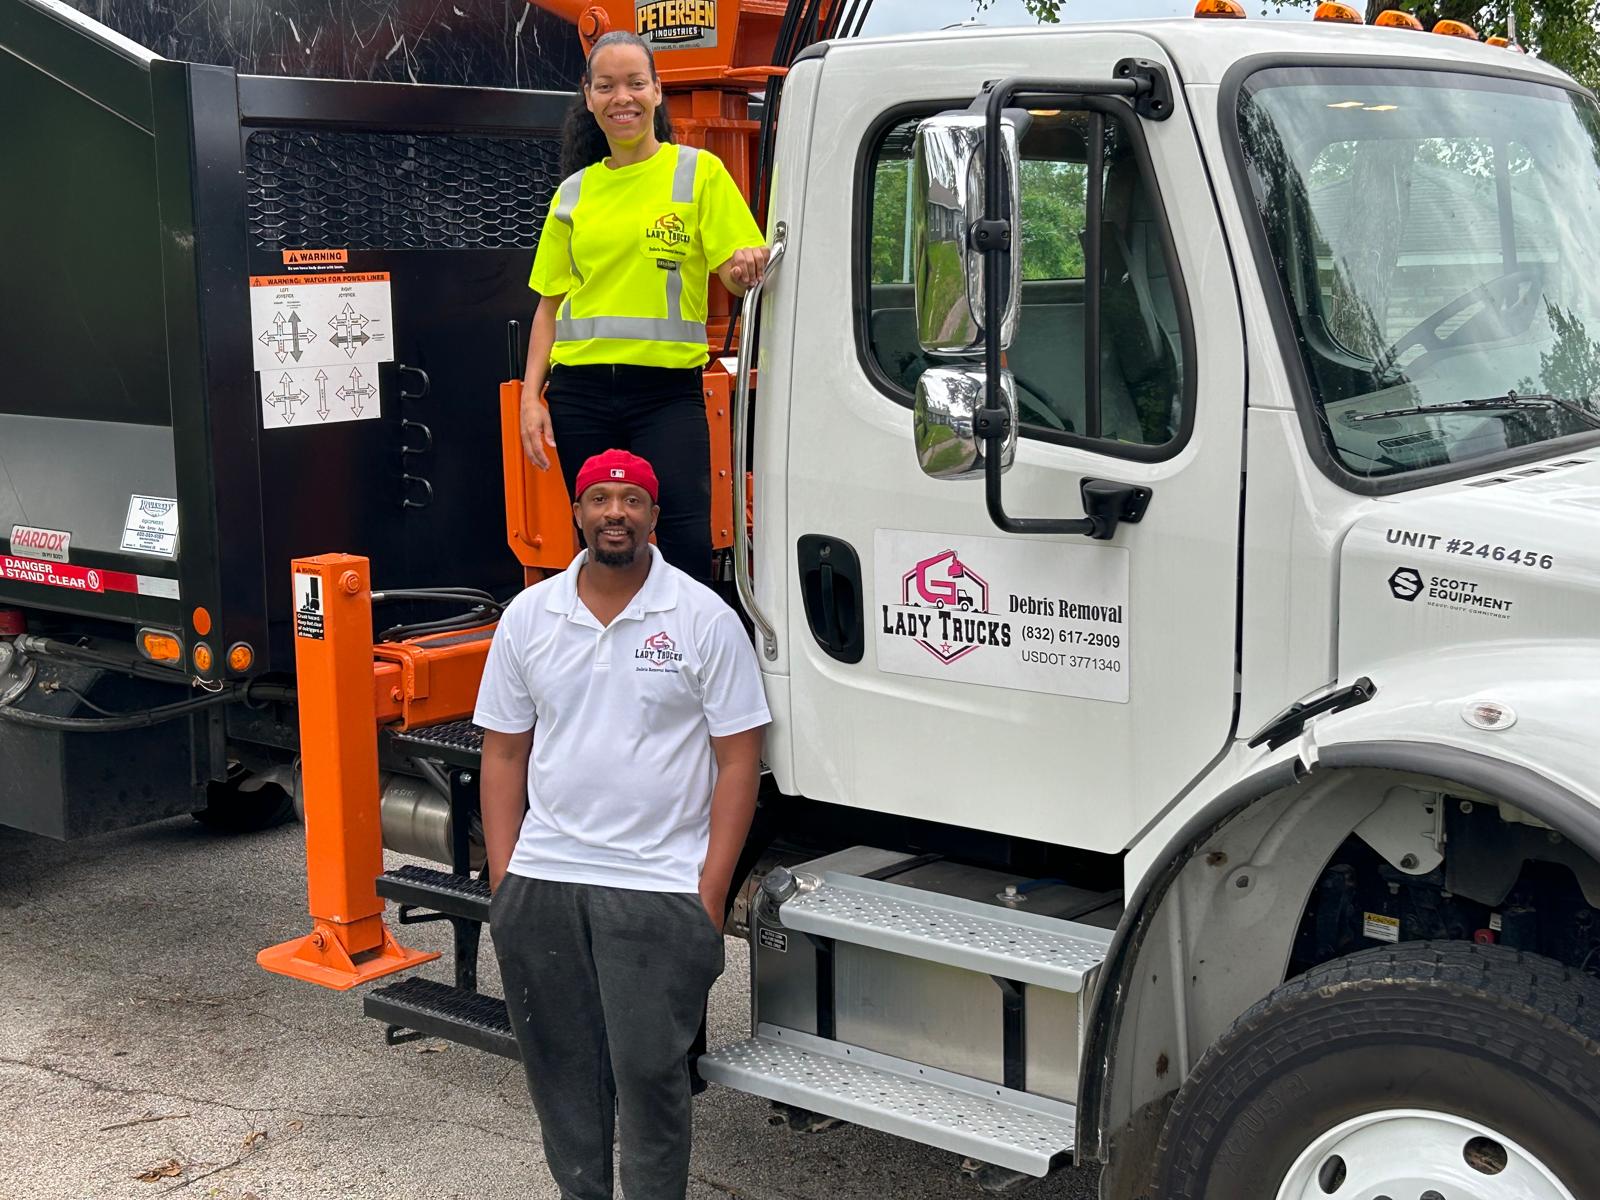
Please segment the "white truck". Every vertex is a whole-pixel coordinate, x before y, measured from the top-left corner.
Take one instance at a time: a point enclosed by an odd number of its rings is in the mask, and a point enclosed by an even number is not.
[[[740,88],[766,87],[763,138],[782,90],[769,192],[773,258],[736,363],[707,372],[708,411],[733,423],[719,463],[738,599],[749,616],[772,708],[767,778],[732,923],[752,944],[752,1036],[699,1058],[700,1076],[783,1104],[797,1129],[845,1119],[958,1153],[986,1188],[1101,1161],[1103,1196],[1199,1200],[1588,1200],[1600,1182],[1600,332],[1600,108],[1566,76],[1510,50],[1396,27],[1189,19],[849,39],[853,5],[816,46],[753,69],[703,27],[683,55],[714,95],[691,110],[710,136],[747,137]],[[89,306],[100,288],[15,292],[21,386],[0,397],[8,554],[0,594],[0,819],[60,836],[164,814],[185,781],[243,797],[304,791],[315,930],[264,963],[341,987],[413,962],[382,927],[383,899],[455,926],[455,986],[415,976],[368,991],[364,1007],[398,1039],[423,1031],[515,1057],[502,1001],[476,989],[487,882],[471,873],[480,737],[467,722],[492,612],[539,562],[505,555],[491,462],[504,428],[508,533],[528,512],[512,385],[499,413],[486,401],[505,321],[525,318],[527,252],[552,188],[561,98],[545,92],[273,79],[155,58],[51,0],[0,0],[0,80],[51,121],[7,126],[8,165],[38,181],[116,165],[119,189],[51,184],[0,194],[4,212],[32,214],[17,282],[48,277],[63,246],[95,269],[153,298]],[[252,315],[250,285],[379,287],[395,340],[371,365],[372,407],[332,422],[311,364],[251,366],[281,341]],[[371,605],[419,599],[473,606],[464,618],[372,630]],[[452,860],[450,873],[409,864],[380,875],[379,793],[390,848]],[[797,51],[819,27],[805,0],[770,40]],[[100,332],[69,356],[50,349],[61,312]],[[418,592],[451,570],[479,591]],[[776,24],[778,5],[752,0],[739,20]]]
[[[753,433],[754,527],[749,601],[775,719],[766,749],[777,790],[864,832],[858,848],[766,876],[753,912],[754,1037],[701,1059],[703,1076],[807,1110],[891,1130],[1008,1170],[1039,1175],[1068,1157],[1109,1161],[1102,1194],[1241,1200],[1575,1198],[1600,1187],[1600,924],[1600,641],[1600,341],[1600,109],[1571,79],[1508,50],[1404,30],[1194,20],[842,41],[803,54],[786,80],[770,219],[782,252],[766,283]],[[952,557],[963,566],[971,607],[930,605],[917,590],[919,567]]]

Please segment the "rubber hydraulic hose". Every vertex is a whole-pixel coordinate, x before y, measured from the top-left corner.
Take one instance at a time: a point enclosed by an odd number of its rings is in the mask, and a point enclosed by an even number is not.
[[[24,726],[59,732],[112,733],[148,728],[219,705],[257,700],[293,700],[296,694],[294,689],[277,685],[253,686],[246,684],[222,691],[119,716],[90,718],[68,717],[36,713],[11,706],[0,707],[0,720]]]

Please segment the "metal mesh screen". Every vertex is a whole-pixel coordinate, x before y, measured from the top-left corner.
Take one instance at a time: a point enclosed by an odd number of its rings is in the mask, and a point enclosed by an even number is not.
[[[249,135],[246,158],[247,192],[251,238],[264,249],[336,247],[355,249],[436,248],[533,248],[549,201],[559,182],[559,137],[502,137],[376,132],[261,130]]]

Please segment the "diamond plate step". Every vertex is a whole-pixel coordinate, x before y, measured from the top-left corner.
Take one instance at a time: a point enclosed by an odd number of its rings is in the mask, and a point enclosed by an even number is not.
[[[364,998],[363,1009],[365,1015],[397,1027],[444,1039],[514,1059],[520,1057],[502,999],[453,987],[421,977],[411,977],[368,993]]]
[[[377,891],[380,896],[401,904],[484,922],[488,922],[490,894],[487,880],[456,874],[412,864],[408,864],[382,874],[376,880]]]
[[[710,1052],[698,1060],[698,1071],[709,1081],[1036,1176],[1043,1176],[1071,1159],[1075,1128],[1075,1106],[783,1028],[762,1024],[754,1038]]]
[[[483,730],[467,719],[404,730],[390,730],[388,735],[399,750],[409,754],[420,754],[459,766],[477,766],[481,760]]]
[[[1080,992],[1106,955],[1112,936],[1111,931],[1070,921],[1003,909],[989,904],[830,871],[815,889],[796,893],[778,910],[783,925],[791,929],[1067,992]]]

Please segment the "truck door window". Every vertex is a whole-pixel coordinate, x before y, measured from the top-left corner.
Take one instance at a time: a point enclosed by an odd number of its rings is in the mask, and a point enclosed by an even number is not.
[[[1543,442],[1600,435],[1600,277],[1590,265],[1600,234],[1600,111],[1589,97],[1545,84],[1431,71],[1331,68],[1266,70],[1245,80],[1237,108],[1245,183],[1260,219],[1269,279],[1276,274],[1285,296],[1286,352],[1304,365],[1305,406],[1320,449],[1351,485],[1384,490],[1487,469],[1489,457],[1510,453],[1536,457]]]
[[[1107,452],[1147,458],[1173,449],[1185,422],[1182,338],[1159,208],[1128,133],[1115,118],[1105,121],[1104,215],[1101,224],[1100,395],[1086,400],[1084,369],[1088,167],[1091,114],[1067,110],[1036,116],[1021,146],[1022,316],[1006,361],[1018,384],[1023,435],[1066,442],[1088,441]],[[921,371],[936,362],[919,351],[913,310],[908,186],[912,148],[919,115],[891,123],[876,139],[867,172],[862,255],[866,289],[864,357],[888,394],[908,403]],[[1098,410],[1098,436],[1089,440],[1091,404]]]

